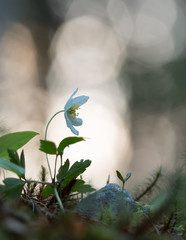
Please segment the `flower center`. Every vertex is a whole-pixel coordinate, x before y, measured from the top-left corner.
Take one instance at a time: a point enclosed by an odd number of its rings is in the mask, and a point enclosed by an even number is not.
[[[67,114],[70,119],[72,120],[76,120],[78,115],[80,114],[75,112],[79,109],[79,104],[77,103],[75,103],[72,107],[67,110]]]

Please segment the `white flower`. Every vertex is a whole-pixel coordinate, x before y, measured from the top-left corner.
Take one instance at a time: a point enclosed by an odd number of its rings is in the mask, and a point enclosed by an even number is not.
[[[75,135],[79,135],[79,133],[74,127],[74,126],[78,126],[82,125],[83,122],[81,118],[77,118],[78,114],[76,111],[78,110],[80,106],[87,102],[89,98],[88,96],[81,96],[73,98],[73,96],[77,93],[78,89],[78,87],[71,96],[66,103],[64,107],[64,114],[66,122],[67,125]]]

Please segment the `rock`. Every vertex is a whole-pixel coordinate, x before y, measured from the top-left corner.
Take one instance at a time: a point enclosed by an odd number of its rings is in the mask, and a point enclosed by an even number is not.
[[[123,191],[121,187],[120,187],[116,184],[112,183],[108,184],[104,187],[98,190],[84,198],[81,201],[77,206],[76,209],[78,214],[86,218],[94,220],[104,220],[104,218],[115,218],[121,214],[122,212],[122,214],[128,210],[135,211],[136,211],[138,207],[135,201],[129,192],[126,190]]]

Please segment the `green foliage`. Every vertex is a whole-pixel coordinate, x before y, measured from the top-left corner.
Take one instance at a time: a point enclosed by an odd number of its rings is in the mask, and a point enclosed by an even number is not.
[[[114,220],[114,216],[112,212],[112,206],[110,205],[105,207],[104,208],[102,204],[100,211],[99,220],[105,224],[110,225],[112,224],[115,219]]]
[[[20,166],[22,166],[25,170],[25,162],[24,151],[22,150],[20,158]]]
[[[61,181],[65,178],[70,166],[70,163],[68,158],[65,162],[65,164],[60,167],[58,171],[57,178],[58,181]]]
[[[42,197],[47,197],[52,194],[54,193],[54,192],[53,188],[49,185],[48,185],[43,189],[42,193]]]
[[[127,174],[125,178],[123,177],[121,173],[117,170],[116,171],[117,176],[122,182],[122,188],[124,189],[125,182],[131,177],[131,173],[130,172],[128,173]]]
[[[34,137],[37,135],[38,135],[38,133],[31,131],[26,131],[22,132],[16,132],[7,134],[0,137],[0,157],[4,158],[5,159],[9,159],[8,149],[11,149],[15,151],[22,147],[23,146]]]
[[[131,177],[131,173],[129,173],[131,172],[127,173],[125,180],[124,178],[125,182]]]
[[[30,180],[25,179],[25,158],[23,150],[18,156],[17,150],[39,133],[26,131],[8,134],[0,137],[0,167],[17,174],[19,178],[5,178],[0,186],[0,195],[1,199],[0,216],[3,215],[3,222],[9,213],[6,207],[2,206],[7,199],[16,200],[21,199],[21,204],[25,203],[30,205],[32,210],[43,220],[45,216],[47,221],[59,219],[59,209],[64,213],[64,205],[66,210],[70,210],[69,201],[74,211],[77,203],[84,193],[89,193],[95,190],[91,185],[85,183],[81,175],[91,164],[91,160],[81,160],[76,162],[71,166],[68,158],[62,166],[62,157],[65,147],[85,140],[81,137],[70,137],[63,139],[57,148],[54,142],[46,140],[40,140],[40,150],[48,154],[56,155],[54,168],[54,172],[50,170],[50,165],[48,164],[51,182],[46,181],[47,172],[45,167],[41,166],[40,181]],[[112,204],[105,208],[101,207],[99,222],[100,226],[104,226],[104,232],[110,230],[113,235],[112,239],[116,239],[115,235],[120,236],[118,239],[158,239],[167,239],[167,236],[176,237],[180,236],[184,238],[186,233],[186,210],[185,206],[186,192],[186,180],[185,165],[181,169],[177,171],[164,181],[158,193],[151,202],[150,198],[144,204],[141,202],[134,202],[136,209],[132,211],[126,207],[125,212],[121,210],[121,216],[113,214]],[[149,196],[150,193],[155,191],[159,179],[162,174],[162,170],[160,167],[148,185],[138,196],[135,200],[140,200],[145,196]],[[65,232],[66,230],[67,214],[65,214],[59,224],[59,228],[55,226],[55,231],[51,238],[56,239],[61,238],[62,234],[56,235],[56,229],[60,229],[65,225]],[[131,176],[130,171],[125,177],[116,169],[117,178],[122,182],[124,190],[124,184],[128,181]],[[75,224],[69,223],[70,229],[77,229],[71,226],[77,226],[77,222],[83,222],[72,218],[71,219]],[[61,165],[59,169],[56,169],[58,157],[60,157]],[[86,239],[83,235],[79,235],[72,239]],[[86,235],[88,223],[86,221],[85,230],[81,231]],[[46,138],[48,125],[56,114],[55,114],[48,123],[46,130],[45,138]],[[14,218],[14,209],[11,214],[10,219]],[[0,226],[0,236],[3,236],[2,228]],[[33,221],[36,226],[36,214]],[[78,224],[78,231],[82,228]],[[94,227],[97,223],[91,222]],[[111,181],[109,177],[107,182]],[[12,202],[16,201],[8,201],[8,203]],[[6,222],[2,227],[6,226]],[[9,216],[6,220],[9,221]],[[25,239],[29,236],[24,236]]]
[[[14,164],[19,166],[25,169],[25,162],[24,151],[22,150],[20,157],[20,159],[17,152],[18,151],[14,151],[10,149],[8,149],[9,159],[10,157],[10,162],[14,163]],[[21,176],[19,176],[25,178],[25,174]]]
[[[40,150],[48,154],[55,155],[56,155],[57,151],[57,149],[55,143],[51,141],[44,140],[40,140]]]
[[[22,167],[14,163],[2,158],[0,158],[0,167],[6,170],[8,170],[15,173],[20,177],[24,178],[25,174],[25,169]]]
[[[8,152],[10,159],[11,162],[17,165],[20,165],[19,157],[17,152],[10,149],[8,149]]]
[[[84,141],[84,138],[82,137],[66,137],[68,138],[64,138],[60,143],[57,149],[59,155],[62,155],[65,148],[70,145],[74,144],[81,141]]]
[[[117,177],[123,182],[121,183],[125,183],[131,176],[131,175],[130,171],[129,174],[128,172],[125,178],[123,177],[121,173],[117,170],[116,171]]]
[[[21,179],[13,178],[7,178],[3,180],[3,181],[5,185],[0,185],[0,194],[5,197],[7,197],[11,199],[15,199],[13,200],[19,199],[20,196],[23,188],[23,181],[19,180]]]
[[[86,170],[86,168],[90,166],[91,162],[90,160],[80,160],[79,162],[77,161],[74,163],[66,173],[65,177],[64,178],[62,174],[62,179],[60,178],[58,178],[58,181],[61,181],[62,180],[61,186],[62,188],[66,186],[68,185],[66,184],[69,184],[71,180],[75,179]]]
[[[91,185],[87,184],[84,183],[86,182],[80,179],[78,179],[74,185],[71,190],[73,192],[83,193],[87,193],[95,191],[95,190]]]
[[[121,173],[117,170],[116,169],[117,176],[122,182],[123,184],[125,181]]]
[[[84,138],[82,137],[66,137],[68,138],[64,138],[60,143],[58,147],[59,148],[56,148],[56,144],[54,142],[46,140],[40,140],[40,150],[48,154],[54,155],[58,154],[56,155],[63,155],[64,149],[70,145],[74,144],[81,141],[84,141]]]
[[[86,168],[90,166],[91,162],[90,160],[82,160],[78,162],[79,161],[75,162],[70,168],[70,163],[68,158],[62,166],[61,166],[58,171],[57,178],[58,182],[60,182],[60,187],[59,191],[61,191],[63,196],[72,192],[84,193],[91,192],[95,190],[91,185],[87,184],[81,179],[77,179],[86,169]],[[54,192],[51,186],[47,185],[44,189],[42,193],[43,198],[44,197],[47,197]]]
[[[40,180],[44,182],[45,181],[46,181],[47,172],[46,168],[42,165],[41,164],[40,178]]]

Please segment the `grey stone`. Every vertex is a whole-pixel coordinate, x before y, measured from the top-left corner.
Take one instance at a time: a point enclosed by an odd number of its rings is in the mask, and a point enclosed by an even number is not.
[[[99,220],[103,220],[103,218],[116,217],[120,215],[122,212],[122,214],[128,210],[132,211],[136,211],[138,207],[135,201],[129,192],[126,190],[123,191],[121,187],[120,187],[116,184],[111,183],[109,184],[108,184],[104,187],[98,190],[84,198],[80,201],[76,208],[78,214],[89,219]]]

